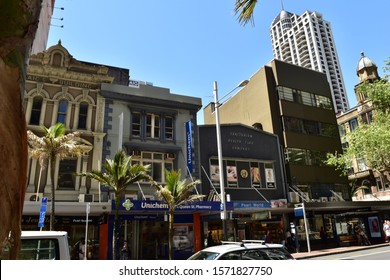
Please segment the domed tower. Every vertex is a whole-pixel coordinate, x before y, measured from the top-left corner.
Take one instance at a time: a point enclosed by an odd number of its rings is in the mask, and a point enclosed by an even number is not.
[[[364,55],[364,52],[361,52],[361,57],[358,63],[357,68],[357,75],[359,79],[359,83],[361,83],[365,81],[374,81],[380,79],[378,73],[376,64],[370,59]]]

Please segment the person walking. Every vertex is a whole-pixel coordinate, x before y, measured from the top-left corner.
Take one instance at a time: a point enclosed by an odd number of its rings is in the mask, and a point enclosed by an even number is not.
[[[327,246],[327,233],[323,226],[322,226],[320,230],[320,235],[321,241],[323,248],[326,248]]]
[[[123,245],[120,252],[120,259],[123,260],[128,260],[129,258],[129,251],[130,251],[129,249],[127,240],[124,240]]]
[[[383,230],[385,234],[385,242],[388,242],[386,243],[390,242],[390,222],[389,220],[385,220],[383,228]]]

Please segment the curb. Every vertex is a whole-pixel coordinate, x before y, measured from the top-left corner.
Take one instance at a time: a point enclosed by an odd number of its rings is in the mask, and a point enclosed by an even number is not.
[[[374,248],[389,246],[389,243],[386,243],[382,244],[378,244],[366,246],[356,247],[352,248],[346,247],[338,247],[333,249],[335,250],[331,251],[324,252],[318,251],[313,251],[310,253],[306,252],[302,253],[293,254],[293,257],[298,260],[304,259],[308,259],[321,256],[330,255],[340,254],[350,252],[365,250],[369,249]],[[298,254],[306,254],[304,255],[298,256],[300,255]]]

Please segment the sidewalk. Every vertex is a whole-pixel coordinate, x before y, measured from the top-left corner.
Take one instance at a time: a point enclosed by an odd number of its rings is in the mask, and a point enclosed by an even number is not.
[[[296,253],[292,254],[295,259],[308,259],[324,255],[329,255],[342,253],[354,251],[362,250],[379,247],[390,246],[389,243],[380,243],[382,244],[378,244],[366,246],[351,246],[332,248],[327,249],[315,250],[310,252],[304,252]]]

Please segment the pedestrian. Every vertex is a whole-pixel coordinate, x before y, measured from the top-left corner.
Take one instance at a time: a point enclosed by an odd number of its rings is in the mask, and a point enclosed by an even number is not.
[[[124,240],[123,245],[120,252],[120,259],[123,260],[128,260],[129,258],[129,249],[127,240]]]
[[[383,225],[383,230],[385,234],[385,238],[386,242],[390,242],[390,222],[389,220],[385,220],[384,227]]]
[[[79,248],[78,252],[79,256],[79,260],[84,260],[85,255],[86,251],[85,240],[83,239],[81,240],[80,240],[79,244]]]
[[[269,230],[267,230],[265,235],[264,235],[263,239],[265,242],[266,243],[272,243],[272,238],[271,234]]]
[[[320,234],[321,242],[324,248],[328,247],[327,246],[327,233],[324,228],[323,225],[320,230]]]
[[[214,244],[215,244],[212,236],[212,232],[210,231],[209,231],[207,239],[207,247],[214,246]]]

